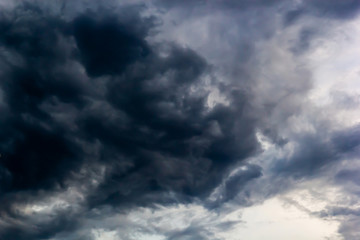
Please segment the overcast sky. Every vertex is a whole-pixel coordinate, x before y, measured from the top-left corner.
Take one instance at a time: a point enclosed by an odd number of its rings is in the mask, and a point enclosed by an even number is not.
[[[39,0],[0,0],[0,240],[302,240],[360,240],[360,14],[360,1],[354,0],[113,0],[43,1]]]

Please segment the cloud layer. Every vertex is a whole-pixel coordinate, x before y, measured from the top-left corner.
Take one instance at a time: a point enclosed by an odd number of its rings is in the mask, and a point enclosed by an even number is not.
[[[351,207],[359,201],[358,180],[359,127],[355,115],[349,123],[331,116],[346,109],[355,114],[358,104],[356,92],[329,90],[330,104],[321,104],[321,96],[314,94],[329,85],[318,85],[318,70],[313,63],[331,50],[320,53],[336,29],[356,20],[359,7],[358,1],[158,1],[122,3],[113,2],[99,3],[92,1],[44,3],[36,1],[20,1],[13,4],[2,4],[3,11],[0,16],[0,112],[0,239],[150,239],[152,235],[165,239],[224,239],[224,234],[242,222],[241,217],[231,218],[233,211],[261,203],[270,198],[280,198],[295,191],[309,190],[308,185],[327,180],[327,187],[336,187],[338,192],[349,197],[326,201],[322,209],[309,209],[296,200],[287,201],[315,218],[341,221],[338,239],[357,239],[358,207]],[[191,223],[163,229],[164,224],[182,214],[182,219],[192,219]],[[326,192],[311,193],[321,200]],[[147,222],[136,219],[143,213]]]

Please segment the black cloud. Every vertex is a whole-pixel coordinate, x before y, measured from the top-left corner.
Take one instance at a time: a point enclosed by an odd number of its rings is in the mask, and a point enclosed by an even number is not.
[[[141,18],[138,11],[134,11],[130,22],[112,15],[81,13],[72,20],[49,14],[38,6],[26,4],[4,14],[0,21],[1,47],[7,51],[1,56],[3,69],[1,86],[4,96],[2,107],[0,144],[1,158],[1,201],[5,203],[3,217],[26,220],[21,214],[13,210],[17,205],[33,201],[38,197],[68,188],[75,174],[89,164],[98,164],[107,166],[103,182],[89,194],[87,201],[89,209],[108,204],[116,206],[143,205],[157,202],[170,203],[175,200],[167,196],[169,192],[175,192],[184,201],[192,197],[206,197],[221,181],[231,164],[240,161],[256,151],[257,143],[254,135],[255,123],[248,113],[250,96],[241,90],[230,90],[229,106],[220,104],[210,109],[207,104],[208,91],[204,90],[202,77],[211,73],[211,69],[205,60],[192,50],[172,43],[160,43],[167,49],[165,56],[160,54],[161,48],[149,44],[145,38],[153,25],[150,18]],[[0,230],[1,238],[32,239],[47,238],[72,226],[75,218],[58,216],[33,231],[16,225]],[[94,156],[86,150],[95,144],[100,145],[98,155]]]
[[[129,25],[124,26],[120,23],[118,23],[116,18],[113,19],[108,17],[103,20],[97,21],[91,17],[87,16],[80,16],[74,20],[74,37],[80,53],[80,57],[87,71],[90,76],[100,76],[106,74],[119,74],[130,64],[141,58],[146,57],[150,51],[149,47],[144,39],[147,33],[135,33],[135,29],[131,29]]]
[[[240,84],[245,73],[238,79],[220,82],[213,75],[215,67],[194,50],[170,41],[151,39],[160,21],[154,17],[145,17],[144,6],[124,6],[120,9],[84,8],[67,15],[63,5],[53,4],[58,11],[50,11],[39,4],[28,1],[0,14],[0,112],[0,204],[0,219],[10,223],[0,225],[0,239],[47,239],[68,232],[74,232],[81,227],[85,218],[108,206],[117,211],[125,211],[133,207],[199,201],[210,211],[231,200],[250,182],[262,176],[262,166],[245,163],[245,159],[261,151],[255,134],[259,130],[272,137],[279,148],[291,143],[282,139],[276,128],[266,130],[268,116],[272,110],[267,105],[259,107],[252,83]],[[272,172],[285,179],[308,177],[345,156],[353,156],[360,144],[358,127],[337,132],[328,131],[299,135],[291,139],[297,143],[290,157],[276,162]],[[285,25],[289,26],[306,14],[349,19],[359,8],[358,1],[305,1],[290,11],[285,18]],[[75,188],[82,189],[82,205],[52,212],[49,217],[20,211],[25,205],[39,202],[48,197]],[[211,6],[230,8],[236,11],[251,8],[272,8],[286,1],[247,1],[214,1]],[[199,225],[168,235],[169,239],[206,239],[209,233]],[[308,48],[317,29],[305,29],[300,34],[293,50],[295,56]],[[206,1],[154,1],[154,7],[202,8]],[[208,106],[208,98],[212,87],[217,89],[227,102]],[[339,171],[336,180],[357,182],[356,171]],[[240,69],[250,67],[252,50],[246,50],[246,60],[239,59]],[[220,197],[211,203],[208,198],[216,187],[220,187]],[[229,176],[233,169],[242,165],[247,167]],[[289,108],[288,116],[297,111]],[[32,224],[32,217],[40,220]],[[259,111],[266,107],[265,113]]]

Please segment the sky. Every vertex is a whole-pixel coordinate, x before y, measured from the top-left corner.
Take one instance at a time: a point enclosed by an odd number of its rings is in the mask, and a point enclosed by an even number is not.
[[[104,1],[86,0],[72,1],[0,0],[0,240],[283,240],[360,240],[360,44],[360,1],[356,0],[111,0]]]

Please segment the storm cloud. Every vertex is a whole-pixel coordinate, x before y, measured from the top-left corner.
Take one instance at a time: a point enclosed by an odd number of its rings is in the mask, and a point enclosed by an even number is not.
[[[312,102],[311,93],[316,88],[314,71],[307,57],[330,31],[325,27],[328,20],[335,24],[354,20],[360,7],[357,1],[216,1],[154,1],[145,2],[117,3],[113,1],[98,3],[91,1],[42,3],[38,1],[20,1],[13,4],[2,4],[0,18],[0,204],[0,239],[101,239],[102,234],[110,234],[110,239],[143,239],[159,233],[165,239],[226,239],[217,233],[231,231],[241,220],[228,220],[225,215],[239,208],[249,207],[297,188],[296,183],[330,178],[334,185],[357,196],[356,189],[347,189],[349,183],[357,185],[357,169],[341,168],[351,161],[356,161],[360,143],[358,124],[342,124],[327,115],[341,110],[348,99],[346,93],[334,99],[336,103],[323,107]],[[329,205],[324,211],[306,211],[321,219],[346,216],[338,231],[345,239],[354,239],[359,235],[351,224],[358,221],[358,210]],[[167,216],[178,213],[187,219],[192,219],[191,224],[167,229],[155,223],[167,224]],[[133,220],[137,214],[144,214],[144,222]],[[191,207],[203,215],[192,216]],[[358,108],[354,100],[349,111]],[[139,235],[131,234],[136,228]]]

